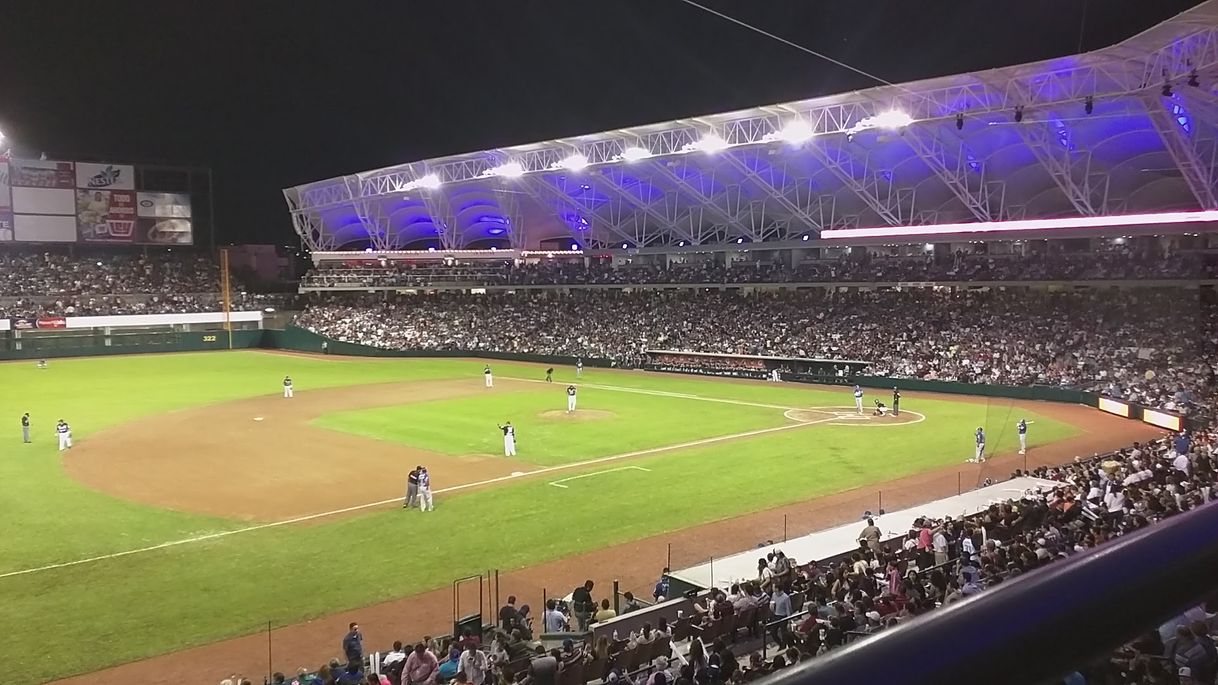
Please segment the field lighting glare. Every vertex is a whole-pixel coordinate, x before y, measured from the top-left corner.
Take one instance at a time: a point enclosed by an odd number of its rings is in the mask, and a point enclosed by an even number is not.
[[[439,188],[442,184],[440,177],[434,173],[428,173],[415,181],[418,187],[434,190]]]
[[[572,171],[580,171],[587,167],[589,163],[587,157],[582,154],[576,153],[567,157],[560,162],[560,166]]]
[[[523,176],[525,171],[522,165],[519,162],[511,161],[494,168],[491,172],[495,175],[506,178],[519,178]]]
[[[726,140],[714,133],[709,133],[694,144],[695,148],[706,153],[713,154],[721,151],[725,149],[729,146]]]
[[[637,146],[633,146],[625,148],[620,156],[627,162],[636,162],[648,158],[652,156],[650,151],[644,148]]]
[[[815,133],[811,125],[802,119],[795,119],[786,124],[779,133],[778,138],[791,145],[801,145],[814,137]]]
[[[906,127],[913,122],[913,118],[906,112],[899,110],[891,110],[860,120],[856,125],[848,129],[847,133],[852,134],[857,132],[876,128],[894,130]]]

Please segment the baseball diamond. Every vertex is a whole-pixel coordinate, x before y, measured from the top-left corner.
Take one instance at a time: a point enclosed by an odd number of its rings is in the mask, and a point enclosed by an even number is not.
[[[626,685],[1218,684],[1218,443],[1218,0],[1021,3],[881,3],[865,8],[806,2],[539,3],[331,3],[318,12],[240,12],[221,3],[79,4],[68,19],[54,3],[28,3],[0,24],[0,306],[0,641],[1,682],[83,685]],[[215,166],[93,158],[120,151],[213,160]]]

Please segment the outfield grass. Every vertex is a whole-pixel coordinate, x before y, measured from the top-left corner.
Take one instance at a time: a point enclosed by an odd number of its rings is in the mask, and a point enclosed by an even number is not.
[[[653,455],[628,462],[651,470],[602,473],[556,489],[541,479],[438,499],[435,517],[391,510],[316,525],[272,528],[89,564],[0,579],[0,621],[19,627],[0,643],[0,661],[23,665],[22,677],[35,682],[254,631],[270,622],[281,625],[447,585],[452,578],[490,568],[514,568],[950,464],[969,456],[973,427],[987,424],[997,451],[1014,449],[1015,434],[998,426],[1016,420],[1002,406],[938,400],[907,401],[908,408],[928,415],[924,423],[876,429],[821,425]],[[13,438],[0,451],[0,512],[7,525],[0,547],[0,569],[7,571],[101,554],[242,526],[236,522],[175,513],[120,501],[74,484],[60,468],[48,428],[62,414],[82,441],[103,427],[168,410],[279,391],[278,379],[290,372],[300,393],[312,388],[399,380],[477,377],[481,363],[451,360],[341,361],[239,352],[53,361],[49,370],[37,372],[31,364],[0,364],[0,416],[13,417]],[[693,436],[726,434],[782,420],[778,410],[598,389],[581,392],[581,408],[611,407],[618,418],[559,425],[528,457],[542,463],[627,451],[625,440],[648,445],[680,443]],[[404,421],[402,430],[377,436],[435,449],[445,434],[456,440],[443,451],[473,452],[464,414],[500,412],[500,400],[525,408],[521,439],[547,428],[535,413],[566,402],[554,389],[431,403],[374,412],[377,421]],[[794,406],[849,404],[848,391],[590,371],[584,383]],[[1034,445],[1069,436],[1074,428],[1031,413]],[[395,546],[368,544],[369,540],[400,540],[408,537],[450,543],[429,545],[428,554],[404,555]],[[20,445],[16,416],[28,409],[35,417],[37,445]],[[536,378],[537,367],[496,364],[496,375]],[[372,431],[373,423],[357,425],[352,417],[328,416],[321,423]],[[495,526],[462,527],[460,536],[452,535],[455,522],[494,520]],[[555,516],[562,516],[562,535],[554,531]],[[565,477],[597,469],[564,471]]]

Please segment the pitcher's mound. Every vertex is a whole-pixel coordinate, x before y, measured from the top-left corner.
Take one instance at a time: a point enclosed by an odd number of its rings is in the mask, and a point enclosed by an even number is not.
[[[552,410],[543,412],[539,415],[543,418],[550,419],[581,421],[601,420],[616,417],[614,413],[600,410],[578,409],[573,412],[567,412],[563,410]]]

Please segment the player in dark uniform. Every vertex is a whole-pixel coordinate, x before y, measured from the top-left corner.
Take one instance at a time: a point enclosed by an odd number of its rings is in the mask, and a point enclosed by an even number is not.
[[[546,369],[545,376],[545,382],[550,383],[554,382],[552,377],[554,369],[551,367]]]
[[[418,495],[419,477],[422,467],[417,465],[408,475],[407,494],[402,508],[410,508],[416,505]]]
[[[886,408],[884,404],[877,399],[873,401],[875,405],[874,415],[879,416],[886,416]]]
[[[898,388],[894,386],[892,393],[892,416],[899,416],[899,411],[901,394]]]

